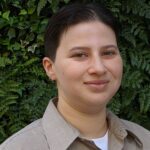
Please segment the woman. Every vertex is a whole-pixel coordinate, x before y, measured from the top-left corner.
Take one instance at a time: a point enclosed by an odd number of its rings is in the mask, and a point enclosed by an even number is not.
[[[1,145],[0,150],[58,150],[94,150],[98,149],[105,150],[148,150],[150,146],[149,142],[150,138],[150,132],[136,124],[120,119],[112,113],[106,109],[106,106],[111,99],[116,93],[120,86],[122,75],[122,61],[117,43],[118,28],[115,19],[109,11],[103,7],[95,4],[89,4],[85,5],[79,4],[74,4],[65,7],[52,17],[47,28],[45,36],[45,43],[46,55],[43,59],[43,66],[49,78],[56,82],[58,90],[58,97],[51,100],[42,119],[37,120],[7,140]]]

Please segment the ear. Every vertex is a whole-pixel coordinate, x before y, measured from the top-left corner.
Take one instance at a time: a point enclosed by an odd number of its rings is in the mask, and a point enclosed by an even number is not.
[[[56,76],[54,67],[54,63],[50,58],[46,57],[44,57],[43,60],[43,66],[45,70],[48,77],[52,80],[56,80]]]

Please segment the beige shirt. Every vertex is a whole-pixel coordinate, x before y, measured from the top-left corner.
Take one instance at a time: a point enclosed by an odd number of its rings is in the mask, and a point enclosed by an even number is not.
[[[60,114],[57,110],[53,102],[51,100],[44,114],[43,118],[36,121],[27,126],[26,127],[9,138],[3,143],[0,146],[0,150],[99,150],[92,141],[90,141],[80,138],[80,132],[72,126],[67,122],[65,120]],[[112,113],[108,111],[107,116],[109,127],[109,150],[150,150],[150,132],[142,127],[134,123],[120,119]]]

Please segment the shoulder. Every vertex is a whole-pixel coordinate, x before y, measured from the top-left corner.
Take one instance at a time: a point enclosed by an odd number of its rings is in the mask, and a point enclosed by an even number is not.
[[[24,150],[26,149],[31,150],[32,147],[32,150],[39,150],[43,147],[41,147],[41,142],[43,146],[45,140],[45,142],[46,142],[45,138],[44,133],[42,126],[41,119],[40,119],[36,121],[35,121],[18,132],[13,135],[9,138],[3,143],[0,146],[0,150]]]
[[[148,147],[150,147],[150,131],[149,131],[141,126],[133,122],[121,119],[121,120],[123,123],[127,131],[134,135],[142,142],[143,146]]]

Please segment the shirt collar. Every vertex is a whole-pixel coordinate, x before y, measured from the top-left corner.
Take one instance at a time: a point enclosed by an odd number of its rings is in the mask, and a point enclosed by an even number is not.
[[[70,124],[61,116],[56,107],[53,103],[57,102],[57,98],[50,100],[50,101],[42,119],[42,123],[46,138],[47,138],[48,143],[51,150],[60,150],[60,146],[61,148],[62,149],[67,149],[70,145],[76,138],[80,136],[80,132]],[[107,110],[107,118],[109,127],[109,131],[113,133],[117,139],[120,139],[117,141],[121,141],[123,142],[125,138],[126,138],[128,134],[134,138],[137,143],[141,148],[142,144],[142,143],[140,139],[135,135],[133,131],[129,128],[115,115],[111,112],[112,111]]]
[[[51,102],[49,103],[47,108],[42,119],[42,123],[46,138],[47,138],[48,143],[51,150],[60,150],[60,146],[61,148],[62,149],[67,149],[69,146],[79,135],[80,134],[79,131],[72,126],[68,123],[65,120],[60,114],[56,108],[53,102],[54,101],[58,99],[54,99],[49,101]]]
[[[139,137],[138,139],[138,137],[131,128],[126,125],[125,124],[123,121],[110,111],[108,109],[107,113],[107,117],[109,126],[110,133],[111,132],[121,141],[122,139],[122,143],[123,142],[125,138],[129,135],[133,137],[137,144],[141,147],[143,146],[142,141]]]

